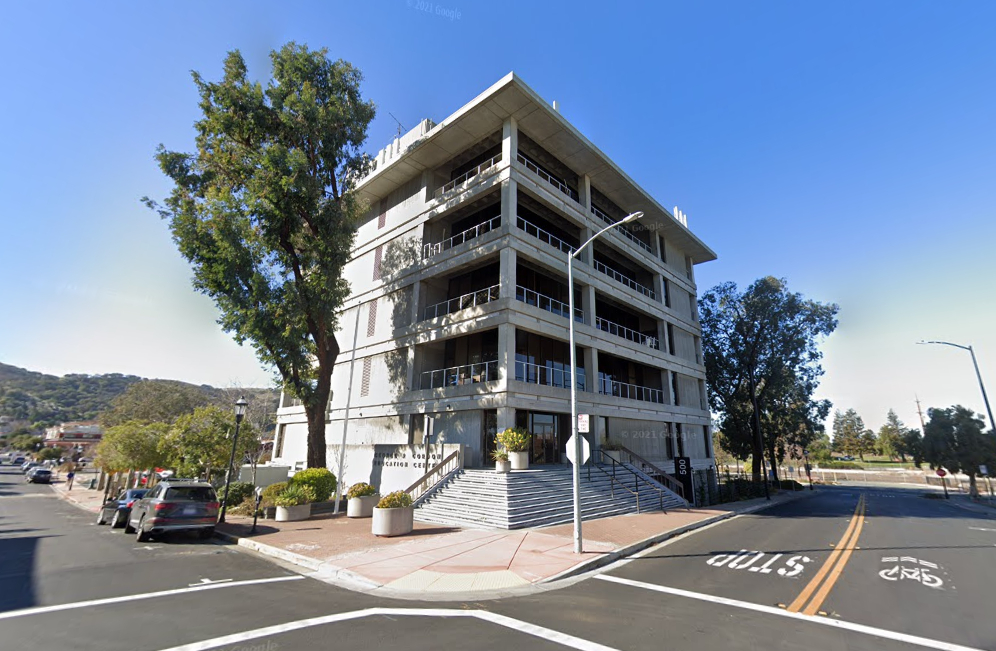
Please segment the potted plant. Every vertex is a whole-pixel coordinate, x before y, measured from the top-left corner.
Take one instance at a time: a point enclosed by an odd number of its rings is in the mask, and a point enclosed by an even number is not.
[[[528,455],[530,436],[528,432],[525,428],[517,427],[509,428],[497,434],[496,440],[508,454],[511,470],[523,470],[528,469],[529,460]]]
[[[275,498],[276,514],[275,520],[279,522],[307,520],[311,514],[311,504],[315,499],[314,491],[308,486],[291,484]]]
[[[624,454],[622,450],[622,445],[615,441],[605,438],[602,442],[600,446],[604,456],[615,461],[617,463],[624,463]]]
[[[496,450],[491,453],[491,455],[495,462],[495,469],[497,473],[502,474],[508,473],[511,468],[508,453],[503,450]]]
[[[411,533],[413,526],[413,515],[414,509],[410,495],[404,491],[395,491],[381,498],[373,510],[372,533],[378,536],[396,536]]]
[[[347,517],[352,518],[356,518],[371,517],[374,509],[379,500],[379,496],[375,487],[368,483],[357,483],[350,487],[347,493],[348,500],[347,505]]]

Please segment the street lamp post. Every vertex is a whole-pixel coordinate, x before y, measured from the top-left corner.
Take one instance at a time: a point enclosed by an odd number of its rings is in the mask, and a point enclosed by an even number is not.
[[[232,449],[226,475],[225,490],[220,516],[218,522],[224,524],[228,502],[229,490],[237,444],[240,424],[244,416],[248,403],[242,395],[235,403],[235,410],[236,426],[233,441]]]
[[[990,406],[982,378],[974,351],[972,345],[966,346],[944,341],[921,341],[917,344],[938,344],[947,345],[969,351],[973,362],[974,367],[980,387],[985,406],[988,414],[992,431],[996,434],[996,423],[993,418],[993,413]]]
[[[568,258],[569,332],[569,342],[571,366],[570,382],[571,396],[571,428],[574,445],[574,452],[575,460],[573,467],[574,552],[578,554],[582,553],[582,532],[580,502],[580,467],[582,459],[583,447],[577,431],[576,364],[574,317],[573,260],[597,238],[607,231],[618,226],[640,219],[644,213],[639,211],[630,214],[621,220],[602,229],[577,248]]]

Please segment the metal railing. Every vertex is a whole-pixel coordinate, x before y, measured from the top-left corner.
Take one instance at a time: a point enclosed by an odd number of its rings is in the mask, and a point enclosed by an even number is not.
[[[515,367],[515,380],[535,384],[540,384],[560,388],[571,388],[567,384],[570,373],[569,369],[560,369],[516,360]],[[578,368],[576,378],[578,391],[586,391],[586,376],[584,368]],[[570,366],[569,362],[566,366]]]
[[[423,316],[423,320],[432,319],[465,309],[488,303],[498,299],[500,285],[497,284],[490,287],[474,292],[462,295],[458,297],[432,305],[426,307]]]
[[[521,153],[517,154],[517,161],[525,166],[525,167],[556,188],[576,202],[579,202],[579,196],[578,192],[567,185],[561,180],[553,176],[541,168],[533,161]]]
[[[664,506],[664,491],[659,488],[631,468],[604,454],[602,450],[594,450],[593,455],[593,463],[587,464],[588,481],[591,481],[591,471],[592,467],[610,478],[610,494],[614,499],[614,488],[616,484],[628,492],[636,496],[637,512],[641,513],[641,483],[644,487],[643,490],[652,493],[656,493],[658,498],[658,508],[666,513]],[[632,477],[632,489],[617,476],[617,467],[620,473],[626,473]],[[611,463],[611,473],[600,466],[599,464]],[[630,478],[623,475],[627,480]]]
[[[495,167],[502,160],[502,156],[500,153],[465,173],[457,177],[434,191],[433,197],[437,198],[479,175],[484,173]]]
[[[516,299],[530,305],[535,306],[568,319],[569,309],[569,305],[565,303],[521,286],[516,286]],[[576,307],[574,317],[577,322],[584,323],[584,315],[583,310]]]
[[[517,219],[517,227],[527,233],[569,255],[571,255],[577,250],[573,246],[519,216]]]
[[[689,501],[684,495],[684,485],[673,476],[665,471],[655,464],[632,451],[624,446],[620,445],[620,452],[624,453],[630,457],[630,462],[640,470],[655,480],[666,486],[686,501],[686,506]]]
[[[433,389],[492,381],[496,381],[498,377],[498,365],[496,361],[491,361],[422,372],[420,379],[420,389]]]
[[[500,227],[501,221],[500,214],[469,229],[461,232],[443,241],[433,244],[424,244],[422,254],[423,260],[428,258],[443,251],[459,245],[476,238]]]
[[[646,335],[607,320],[596,316],[595,321],[595,327],[601,330],[626,339],[635,343],[659,350],[659,341],[657,337]]]
[[[631,279],[612,268],[596,260],[593,265],[595,269],[604,274],[640,293],[646,295],[655,301],[657,297],[655,291]]]
[[[463,468],[462,447],[446,457],[405,490],[411,497],[413,506],[426,496],[435,488],[441,484],[453,474]]]
[[[662,390],[638,385],[623,383],[602,377],[599,383],[599,392],[600,394],[655,403],[660,404],[664,404],[664,395]]]
[[[644,242],[634,235],[629,229],[624,226],[614,229],[614,230],[626,237],[635,244],[649,253],[653,253],[650,245]],[[614,224],[619,220],[614,220],[601,210],[594,206],[592,206],[590,211],[607,224]]]

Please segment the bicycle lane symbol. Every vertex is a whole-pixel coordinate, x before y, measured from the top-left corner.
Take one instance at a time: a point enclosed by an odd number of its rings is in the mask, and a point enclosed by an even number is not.
[[[939,565],[923,560],[905,556],[903,557],[882,557],[881,563],[896,563],[891,567],[880,570],[879,575],[882,579],[892,582],[897,582],[907,580],[915,581],[929,588],[938,589],[943,586],[943,579],[930,571],[939,569]]]

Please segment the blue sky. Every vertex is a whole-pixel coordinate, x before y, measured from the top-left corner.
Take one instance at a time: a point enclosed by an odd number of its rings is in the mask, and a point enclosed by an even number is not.
[[[189,268],[176,251],[162,222],[138,201],[144,194],[161,199],[170,188],[152,159],[156,145],[190,151],[198,108],[190,70],[216,80],[226,51],[239,48],[257,78],[268,78],[268,52],[291,39],[355,63],[365,74],[363,92],[379,106],[367,140],[370,152],[385,145],[397,129],[390,111],[409,129],[426,116],[440,121],[512,69],[666,206],[678,205],[688,216],[690,228],[720,256],[696,269],[699,292],[728,279],[743,286],[764,275],[786,277],[792,290],[841,305],[839,330],[824,344],[826,375],[820,392],[842,409],[853,407],[876,429],[891,406],[907,424],[916,424],[915,395],[928,407],[961,403],[981,412],[982,402],[968,353],[943,346],[915,346],[924,337],[974,345],[991,393],[996,392],[996,312],[991,284],[996,276],[996,38],[996,4],[987,1],[757,2],[552,3],[390,0],[323,2],[23,3],[6,6],[0,25],[0,59],[3,63],[0,249],[0,361],[54,374],[118,372],[224,386],[265,384],[271,375],[217,326],[214,304],[191,289]]]

